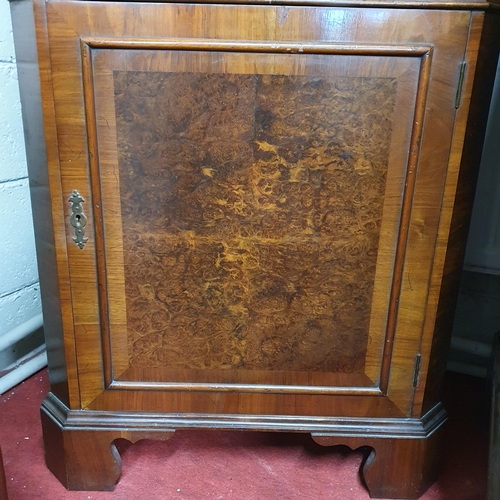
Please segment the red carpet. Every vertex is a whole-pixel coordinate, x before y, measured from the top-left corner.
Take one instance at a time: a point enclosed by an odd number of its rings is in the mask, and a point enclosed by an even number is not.
[[[309,435],[295,434],[208,431],[179,431],[167,442],[142,441],[132,446],[123,440],[119,447],[123,458],[121,479],[113,492],[67,492],[44,466],[39,407],[48,388],[46,371],[42,371],[0,398],[0,440],[5,464],[9,500],[25,499],[76,500],[92,499],[155,500],[183,499],[188,500],[290,500],[294,499],[329,500],[360,500],[370,498],[357,473],[363,456],[363,451],[351,451],[345,448],[323,448],[312,442]],[[447,425],[442,470],[439,479],[422,498],[426,500],[481,500],[485,499],[488,437],[484,381],[470,377],[448,373],[446,382],[444,400],[451,417]]]

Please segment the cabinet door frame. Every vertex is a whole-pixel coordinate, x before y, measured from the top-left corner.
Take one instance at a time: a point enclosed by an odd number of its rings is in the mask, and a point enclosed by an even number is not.
[[[185,383],[164,381],[123,381],[112,374],[128,369],[128,356],[120,340],[127,336],[126,327],[124,277],[118,276],[119,286],[106,270],[105,262],[98,263],[101,267],[101,275],[106,277],[106,287],[101,287],[101,317],[108,317],[107,304],[111,307],[108,325],[103,326],[103,340],[105,377],[108,388],[119,389],[221,391],[288,393],[379,395],[387,393],[395,323],[396,304],[399,295],[401,278],[415,177],[407,172],[414,172],[419,150],[416,140],[421,135],[425,100],[432,57],[432,45],[377,46],[360,44],[355,47],[338,44],[283,43],[278,47],[272,42],[239,42],[220,40],[120,40],[82,39],[88,134],[97,146],[101,141],[104,145],[90,160],[91,175],[102,181],[94,183],[93,197],[101,207],[100,212],[105,212],[107,203],[103,199],[103,190],[113,193],[118,192],[117,151],[112,145],[116,137],[116,122],[112,96],[112,72],[130,67],[134,64],[126,60],[141,60],[140,67],[147,68],[146,55],[154,59],[157,72],[161,50],[184,55],[196,54],[197,58],[206,53],[222,60],[227,53],[248,53],[247,59],[256,54],[299,54],[302,59],[308,54],[337,55],[344,59],[353,55],[361,57],[369,64],[371,55],[374,68],[390,57],[397,57],[394,65],[402,73],[408,73],[408,57],[412,58],[414,80],[407,76],[407,86],[416,85],[414,109],[408,107],[407,102],[399,97],[393,128],[397,131],[412,128],[411,134],[400,133],[393,140],[396,144],[408,142],[409,155],[405,166],[400,155],[389,160],[390,164],[401,163],[391,168],[392,185],[386,187],[385,217],[390,217],[390,225],[383,222],[379,244],[381,248],[377,265],[377,282],[374,294],[378,293],[377,310],[372,306],[367,357],[373,365],[366,371],[368,387],[350,387],[346,379],[343,385],[333,382],[314,385],[308,376],[310,385],[270,383],[199,383],[193,382]],[[114,200],[111,209],[111,218],[100,214],[105,226],[99,229],[100,236],[95,242],[99,246],[98,255],[104,255],[114,263],[123,262],[123,253],[115,243],[123,238],[128,228],[121,222],[119,200]],[[106,78],[97,76],[98,70],[92,56],[92,48],[99,48],[100,72],[106,72]],[[386,329],[385,337],[376,341],[377,331]],[[118,359],[122,353],[123,369],[115,370],[120,363],[111,359]],[[103,49],[112,52],[101,57]],[[406,123],[400,118],[407,113]],[[117,264],[112,273],[119,273]],[[227,69],[227,60],[221,62]],[[393,286],[388,298],[387,290]],[[114,49],[120,49],[119,57]],[[113,287],[113,299],[109,298]],[[119,331],[113,332],[114,324]]]
[[[426,316],[427,287],[432,264],[451,140],[454,115],[455,68],[446,69],[450,58],[462,61],[470,14],[463,12],[431,12],[427,16],[446,19],[450,31],[430,34],[424,44],[420,42],[420,28],[415,20],[407,40],[399,33],[381,36],[380,42],[374,43],[369,34],[359,41],[355,32],[350,40],[344,31],[337,36],[331,26],[328,34],[334,40],[323,42],[324,33],[317,35],[317,40],[306,43],[300,29],[296,40],[288,40],[291,31],[276,29],[271,42],[262,42],[256,34],[255,40],[246,42],[243,32],[239,42],[222,38],[215,28],[211,34],[215,39],[203,37],[204,28],[192,28],[190,39],[148,37],[112,19],[113,14],[132,15],[130,6],[113,4],[82,7],[72,3],[54,2],[48,4],[49,36],[55,44],[51,56],[64,197],[70,195],[76,180],[85,184],[81,192],[90,210],[87,228],[91,240],[83,252],[73,242],[74,229],[67,220],[66,228],[75,322],[75,334],[82,407],[101,409],[127,408],[128,390],[139,391],[137,385],[126,386],[113,380],[104,360],[109,352],[107,329],[107,298],[103,285],[107,270],[95,262],[104,262],[104,249],[91,241],[104,239],[98,177],[88,172],[98,171],[97,158],[98,143],[92,120],[95,115],[91,67],[88,63],[92,47],[107,47],[119,49],[175,46],[225,51],[233,44],[237,51],[247,46],[249,51],[302,50],[318,53],[379,53],[422,58],[420,84],[417,93],[413,127],[398,247],[390,303],[389,322],[385,342],[380,390],[354,390],[335,387],[309,388],[276,386],[275,407],[284,412],[302,410],[316,391],[318,403],[314,410],[332,414],[345,406],[350,415],[409,415],[415,386],[415,369],[420,355],[429,356],[420,352],[423,323]],[[193,9],[202,11],[199,16],[219,16],[231,6],[196,6],[144,5],[147,17],[163,16],[172,32],[176,21],[185,26],[185,16]],[[193,391],[214,392],[217,399],[242,399],[259,414],[266,405],[254,404],[252,393],[260,390],[256,387],[198,387],[187,384],[174,388],[189,399]],[[244,6],[243,10],[259,22],[273,17],[277,8]],[[173,387],[159,384],[151,388],[151,393],[141,395],[144,408],[153,407],[158,394],[172,391]],[[394,25],[412,19],[411,11],[381,11],[376,11]],[[338,9],[313,8],[319,26],[321,16],[340,15]],[[368,16],[363,9],[341,9],[343,16]],[[287,20],[298,22],[302,8],[289,8]],[[191,401],[179,407],[179,411],[199,411],[196,403]],[[322,411],[324,396],[335,393],[335,398]],[[254,398],[273,399],[268,387]],[[297,410],[285,409],[294,398],[300,399]],[[441,124],[447,130],[440,136],[431,131]],[[107,11],[109,26],[99,20],[99,15]],[[172,406],[177,397],[170,392],[166,397]],[[360,397],[371,400],[365,405],[359,405]],[[270,48],[278,40],[281,48]],[[209,406],[202,406],[204,412],[210,413]]]

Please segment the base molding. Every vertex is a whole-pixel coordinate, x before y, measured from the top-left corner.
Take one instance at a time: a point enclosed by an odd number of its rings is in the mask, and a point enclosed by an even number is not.
[[[398,438],[426,439],[448,419],[444,408],[440,402],[421,418],[331,417],[291,416],[285,415],[215,414],[169,413],[81,410],[69,410],[54,394],[49,393],[42,404],[41,411],[68,431],[74,428],[101,431],[127,429],[128,431],[141,432],[145,430],[159,432],[172,432],[176,430],[193,428],[204,429],[274,431],[295,432],[309,432],[318,435],[329,434],[346,437]]]
[[[144,439],[167,440],[179,429],[213,429],[297,432],[310,433],[315,442],[325,446],[346,445],[354,449],[367,446],[373,449],[360,469],[372,497],[379,498],[418,498],[436,478],[438,442],[441,434],[440,430],[446,419],[446,412],[440,403],[421,418],[365,418],[258,415],[226,415],[147,413],[119,411],[69,410],[54,394],[49,393],[43,403],[41,409],[46,461],[48,467],[68,490],[111,491],[119,478],[121,470],[121,459],[113,443],[119,437],[134,442]]]

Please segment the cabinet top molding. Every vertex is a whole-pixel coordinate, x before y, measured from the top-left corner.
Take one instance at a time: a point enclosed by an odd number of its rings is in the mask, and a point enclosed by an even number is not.
[[[500,9],[500,0],[492,0],[488,1],[476,0],[448,1],[450,0],[335,0],[219,0],[217,4],[260,5],[306,6],[330,7],[348,7],[410,9],[429,9],[452,10],[477,10]],[[173,0],[168,2],[161,0],[135,0],[139,3],[170,3],[193,4],[213,4],[212,0]],[[115,3],[126,3],[131,0],[104,0],[105,3],[109,1]],[[98,2],[103,0],[73,0],[77,2],[85,1]],[[49,0],[51,3],[64,2],[67,0]],[[20,0],[9,0],[15,2]]]

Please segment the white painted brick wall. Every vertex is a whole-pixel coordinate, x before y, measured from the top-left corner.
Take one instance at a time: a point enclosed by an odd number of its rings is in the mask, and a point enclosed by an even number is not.
[[[0,0],[0,239],[0,336],[39,313],[41,309],[31,211],[26,165],[22,124],[9,3],[5,0]]]

